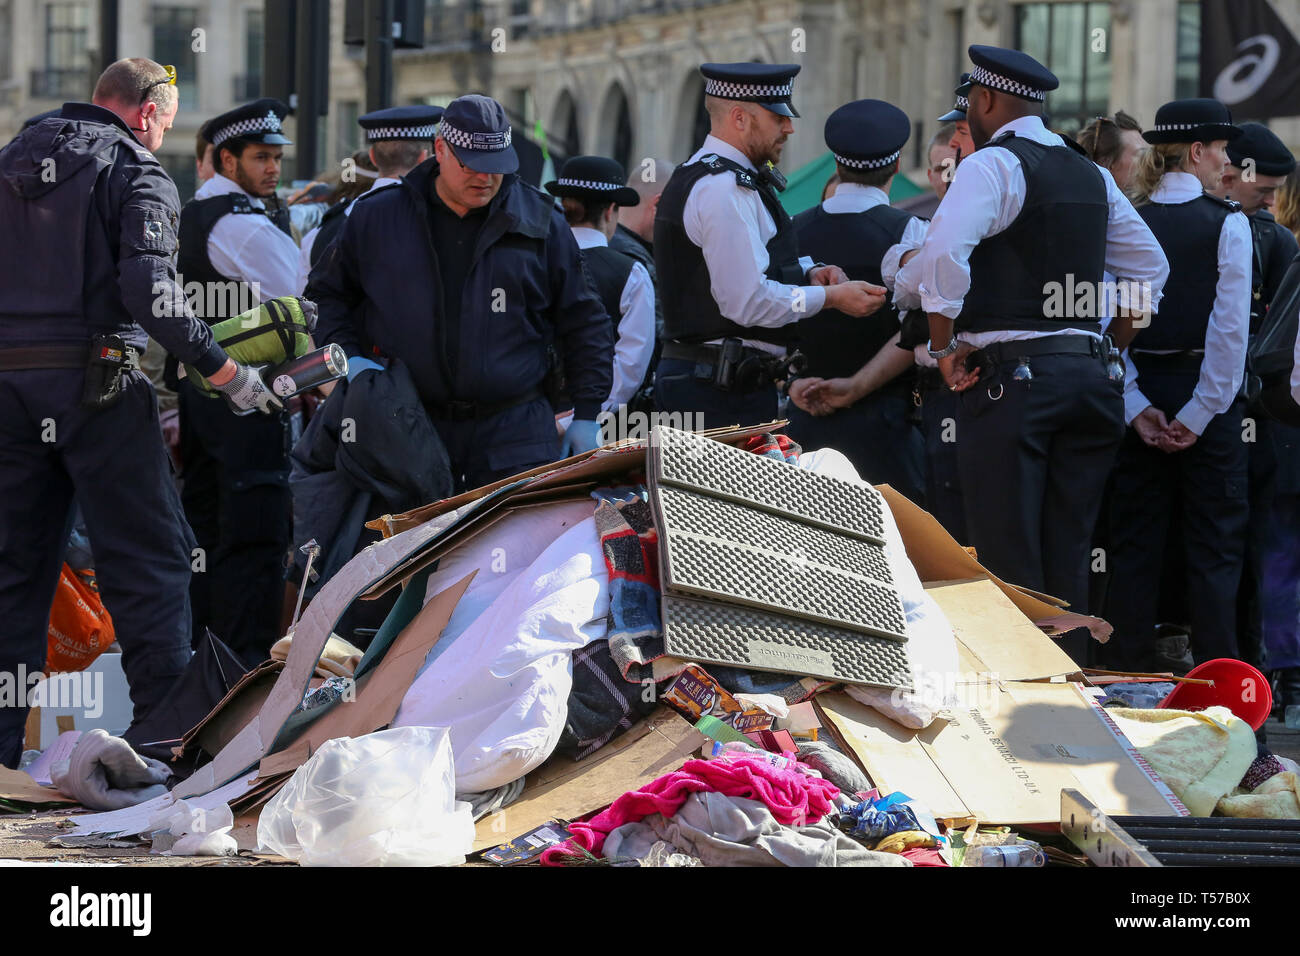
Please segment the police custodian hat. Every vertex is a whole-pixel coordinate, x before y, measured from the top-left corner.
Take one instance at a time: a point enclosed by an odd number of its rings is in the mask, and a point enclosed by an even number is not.
[[[1217,140],[1234,140],[1242,131],[1232,123],[1230,109],[1220,101],[1210,98],[1192,98],[1169,102],[1158,108],[1152,128],[1143,132],[1144,139],[1151,144],[1210,142]]]
[[[201,135],[216,147],[227,141],[237,139],[272,145],[291,145],[292,141],[282,134],[282,122],[289,112],[289,108],[282,101],[272,98],[263,98],[235,108],[209,120],[200,130]]]
[[[998,92],[1037,102],[1044,101],[1047,93],[1058,88],[1059,80],[1053,73],[1031,56],[1021,51],[977,44],[969,46],[968,53],[973,65],[967,81],[958,87],[958,95],[969,95],[970,86],[979,85]]]
[[[833,111],[825,124],[824,137],[837,162],[851,169],[876,169],[887,166],[897,161],[910,134],[911,124],[906,114],[896,106],[880,100],[864,99],[845,104]]]
[[[1227,154],[1233,166],[1243,167],[1248,160],[1253,160],[1256,172],[1268,176],[1287,176],[1296,168],[1297,161],[1282,141],[1267,127],[1260,123],[1248,122],[1240,125],[1240,134],[1227,145]]]
[[[358,123],[365,132],[367,142],[372,143],[392,140],[431,141],[435,135],[437,125],[444,112],[440,107],[424,105],[409,105],[376,110],[358,117]]]
[[[705,95],[725,99],[757,103],[777,115],[800,117],[792,103],[793,77],[799,73],[801,66],[797,64],[767,64],[748,62],[734,63],[705,63],[700,66],[700,72],[705,80]]]
[[[555,196],[609,201],[619,206],[634,206],[640,203],[640,197],[636,190],[626,186],[626,176],[623,166],[614,159],[600,156],[576,156],[567,160],[562,166],[557,179],[545,184],[545,189]]]

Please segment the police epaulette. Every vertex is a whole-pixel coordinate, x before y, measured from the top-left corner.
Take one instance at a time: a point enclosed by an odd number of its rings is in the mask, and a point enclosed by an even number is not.
[[[701,157],[699,161],[710,169],[712,173],[717,174],[730,170],[734,172],[738,184],[746,188],[758,190],[758,183],[753,174],[736,163],[726,160],[715,154],[707,154]]]
[[[1233,212],[1241,211],[1242,207],[1240,203],[1234,200],[1217,196],[1207,191],[1203,191],[1202,196],[1226,207]]]

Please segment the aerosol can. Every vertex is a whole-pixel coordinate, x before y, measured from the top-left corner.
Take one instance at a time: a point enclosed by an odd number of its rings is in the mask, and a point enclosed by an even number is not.
[[[283,402],[295,395],[346,376],[348,369],[347,355],[338,344],[330,344],[274,366],[258,366],[262,379]],[[252,413],[255,409],[239,410],[227,396],[223,396],[230,410],[241,417]]]

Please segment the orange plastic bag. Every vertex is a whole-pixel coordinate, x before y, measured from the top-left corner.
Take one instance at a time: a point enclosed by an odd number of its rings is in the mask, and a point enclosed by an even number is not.
[[[82,671],[115,641],[115,634],[110,615],[104,607],[98,593],[88,585],[65,563],[62,569],[51,611],[49,626],[46,673]],[[93,570],[84,573],[93,578]]]

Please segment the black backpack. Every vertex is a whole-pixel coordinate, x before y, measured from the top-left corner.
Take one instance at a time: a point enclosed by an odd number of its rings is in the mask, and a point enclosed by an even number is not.
[[[1257,334],[1250,343],[1247,354],[1246,371],[1248,394],[1257,395],[1256,402],[1259,410],[1268,417],[1288,425],[1300,426],[1300,405],[1292,398],[1290,382],[1295,362],[1297,335],[1300,330],[1300,254],[1289,263]]]

